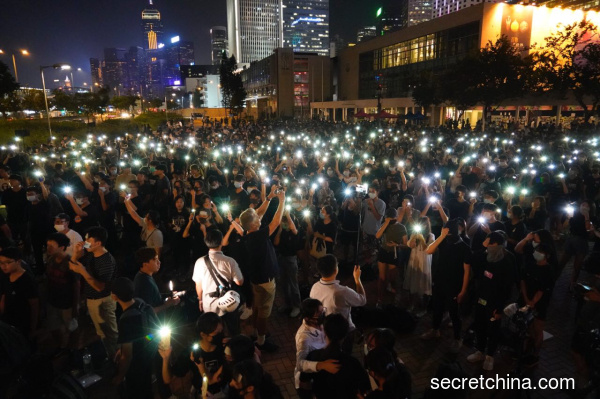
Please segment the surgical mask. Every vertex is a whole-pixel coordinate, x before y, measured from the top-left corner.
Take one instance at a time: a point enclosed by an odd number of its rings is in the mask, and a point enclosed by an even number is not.
[[[259,199],[257,198],[251,198],[250,201],[251,204],[257,204],[259,203]]]
[[[507,162],[502,161],[498,163],[500,164],[499,165],[504,167],[507,166]]]
[[[223,332],[219,332],[221,333],[215,334],[216,335],[212,336],[212,340],[211,342],[215,344],[222,344],[222,342],[225,336]]]
[[[490,213],[483,213],[482,216],[483,217],[488,221],[492,219],[493,217],[494,216]]]
[[[94,180],[94,182],[99,183],[100,183],[101,179],[97,177],[95,177]]]
[[[512,218],[512,212],[507,212],[507,216],[508,218]]]
[[[350,173],[349,171],[344,171],[343,174],[345,177],[349,177]]]
[[[389,169],[390,171],[394,171],[395,169],[395,167],[391,167],[390,165]]]
[[[301,204],[297,202],[292,202],[292,205],[291,203],[292,208],[297,210],[297,209],[301,208]]]
[[[105,187],[99,187],[100,191],[102,191],[104,194],[106,192],[107,188]]]
[[[213,189],[217,189],[218,188],[218,184],[212,184],[211,187]]]
[[[539,243],[534,241],[532,241],[532,245],[534,249],[535,248],[539,246]]]
[[[117,175],[117,170],[111,170],[111,174],[113,175]]]
[[[370,193],[368,194],[369,198],[374,199],[376,196],[376,194],[374,193]]]
[[[62,224],[57,224],[59,225],[54,225],[55,230],[59,232],[62,232],[65,228],[66,227]]]
[[[368,346],[365,342],[364,347],[364,354],[365,356],[368,355],[369,351]]]
[[[83,248],[85,249],[89,249],[91,248],[91,244],[90,243],[86,241],[87,242],[84,242]]]
[[[243,183],[241,182],[234,182],[235,189],[236,188],[241,188],[243,185]]]
[[[537,261],[541,261],[545,259],[545,254],[541,253],[537,251],[536,250],[533,254],[534,259]]]
[[[486,256],[487,261],[492,263],[497,262],[503,259],[504,257],[504,248],[501,244],[496,246],[488,246],[486,251],[487,253],[487,258]]]
[[[82,198],[76,198],[75,201],[77,205],[83,205],[84,201]]]
[[[335,174],[334,173],[333,170],[327,170],[327,175],[331,177]]]
[[[151,173],[152,171],[152,173],[156,171],[156,168],[155,167],[150,167],[149,169]]]
[[[490,199],[486,198],[484,199],[484,203],[492,203],[494,202]]]
[[[27,196],[27,200],[31,202],[33,202],[37,200],[37,196],[33,195],[35,196]]]
[[[325,219],[325,214],[321,213],[319,213],[319,217],[322,219]]]

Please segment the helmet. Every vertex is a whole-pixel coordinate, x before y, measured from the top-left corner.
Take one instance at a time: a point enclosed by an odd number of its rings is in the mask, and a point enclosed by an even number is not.
[[[233,290],[229,290],[221,297],[219,299],[217,304],[220,309],[225,312],[231,312],[235,311],[238,307],[241,301],[239,293]]]

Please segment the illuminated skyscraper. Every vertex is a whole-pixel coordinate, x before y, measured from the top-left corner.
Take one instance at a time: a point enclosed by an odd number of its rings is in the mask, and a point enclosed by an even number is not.
[[[271,55],[274,49],[282,46],[281,0],[227,0],[227,18],[228,42],[230,55],[234,55],[238,63],[248,63],[262,59]]]
[[[292,47],[294,52],[304,52],[315,53],[325,56],[329,54],[329,0],[283,0],[282,5],[283,27],[283,47]]]
[[[99,59],[97,58],[90,58],[91,77],[92,81],[92,89],[96,88],[97,87],[102,86],[103,82],[102,81],[102,76],[101,63]]]
[[[424,22],[431,20],[433,16],[433,4],[434,0],[405,0],[407,4],[407,22],[406,26],[413,26],[418,24]]]
[[[162,43],[163,27],[161,21],[161,16],[159,11],[153,8],[153,1],[149,0],[149,5],[151,8],[144,9],[142,12],[142,24],[144,48],[147,49],[157,49],[159,43]]]
[[[211,57],[213,65],[220,65],[223,52],[228,56],[228,46],[227,31],[224,26],[215,26],[210,29],[211,39]]]
[[[357,33],[357,43],[359,43],[370,39],[377,36],[377,30],[375,26],[365,26],[361,28],[360,28]]]
[[[490,3],[498,3],[504,0],[433,0],[433,18],[440,17],[451,13],[483,2]]]

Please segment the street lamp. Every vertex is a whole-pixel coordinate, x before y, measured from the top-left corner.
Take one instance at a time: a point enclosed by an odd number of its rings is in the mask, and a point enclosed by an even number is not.
[[[14,72],[15,72],[15,79],[17,82],[19,81],[18,76],[16,62],[15,55],[13,52],[12,56]],[[27,56],[31,54],[26,50],[20,50],[19,53],[24,56]],[[0,54],[5,54],[5,52],[4,51],[0,49]]]
[[[51,68],[58,70],[58,69],[63,70],[71,70],[71,65],[64,63],[57,63],[50,66],[40,66],[40,71],[42,80],[46,112],[49,132],[49,136],[52,137],[51,126],[50,120],[48,103],[44,75],[44,69]]]

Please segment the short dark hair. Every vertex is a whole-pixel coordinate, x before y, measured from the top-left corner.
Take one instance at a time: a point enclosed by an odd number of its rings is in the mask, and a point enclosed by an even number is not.
[[[106,243],[108,238],[108,233],[106,229],[102,227],[94,226],[96,227],[90,227],[90,228],[86,230],[86,234],[87,238],[92,238],[96,241],[100,241],[104,247]]]
[[[214,229],[207,232],[206,236],[204,239],[204,241],[208,248],[211,249],[217,248],[222,244],[223,236],[222,232],[218,229]]]
[[[347,335],[349,331],[349,325],[348,321],[345,317],[338,313],[328,315],[325,319],[324,326],[324,330],[325,334],[331,343],[341,343]]]
[[[241,382],[243,387],[247,388],[251,386],[254,387],[254,392],[258,393],[260,390],[261,382],[263,381],[264,375],[263,368],[259,363],[252,359],[253,360],[245,360],[236,364],[233,370],[233,378]],[[241,379],[237,378],[241,377]]]
[[[153,223],[154,226],[158,228],[160,223],[160,214],[155,210],[149,210],[146,216],[147,216],[149,220]]]
[[[465,193],[467,192],[467,190],[466,186],[462,185],[458,185],[455,190],[455,191],[459,191]]]
[[[196,330],[198,334],[203,333],[207,335],[211,334],[217,329],[218,325],[223,323],[219,316],[215,313],[211,312],[204,312],[198,319],[196,323]]]
[[[494,190],[489,190],[484,192],[484,196],[489,196],[495,198],[493,199],[497,199],[499,198],[499,194]]]
[[[320,300],[312,298],[307,298],[302,301],[301,306],[301,314],[303,319],[306,318],[313,318],[319,307],[322,306],[322,302]]]
[[[12,174],[9,176],[9,180],[16,180],[20,182],[21,184],[23,181],[21,175],[17,174]]]
[[[498,231],[494,231],[490,233],[489,233],[486,238],[489,238],[489,244],[493,244],[504,245],[505,239],[504,235],[502,234]]]
[[[155,258],[157,254],[156,249],[153,247],[143,247],[139,249],[138,249],[135,254],[136,261],[138,262],[140,267],[142,267],[144,263],[148,263],[149,262]]]
[[[118,277],[112,282],[111,287],[111,292],[116,295],[118,299],[124,302],[128,302],[133,299],[134,291],[134,286],[133,282],[129,279],[125,277]]]
[[[155,170],[159,170],[165,172],[167,171],[167,168],[165,164],[159,163],[161,164],[156,165]]]
[[[38,186],[29,186],[26,190],[26,192],[33,192],[37,194],[41,194],[42,192],[40,187]]]
[[[3,248],[1,252],[0,253],[0,257],[5,257],[14,260],[21,260],[22,258],[22,254],[20,250],[16,247],[12,246],[11,247]]]
[[[234,177],[234,181],[239,182],[243,182],[245,179],[244,175],[240,174],[239,174]]]
[[[71,220],[69,215],[65,213],[59,213],[53,218],[58,219],[65,220],[66,222],[70,222],[70,220]]]
[[[208,177],[208,183],[211,184],[214,182],[217,182],[218,184],[219,181],[216,176],[212,175]]]
[[[65,234],[57,233],[52,233],[47,237],[47,241],[52,241],[56,242],[59,247],[64,247],[65,250],[69,247],[70,243],[70,239]]]
[[[496,212],[498,208],[498,206],[494,204],[488,203],[484,203],[482,208],[482,212],[485,211],[491,211]]]
[[[250,337],[241,334],[236,336],[235,336],[228,341],[227,345],[230,349],[233,364],[246,360],[254,359],[255,349],[254,343]]]
[[[337,260],[335,256],[331,254],[327,254],[317,260],[317,269],[321,276],[327,278],[333,276],[335,272],[337,265]]]

